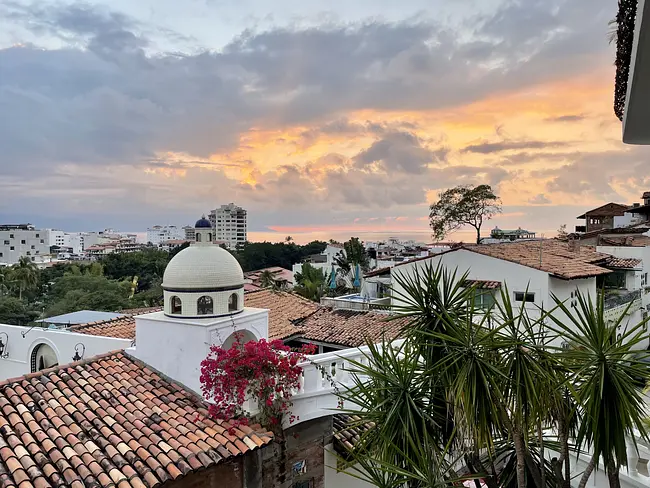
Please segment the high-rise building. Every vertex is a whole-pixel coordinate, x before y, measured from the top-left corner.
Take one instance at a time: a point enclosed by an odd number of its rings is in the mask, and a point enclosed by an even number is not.
[[[27,257],[34,262],[42,262],[49,253],[48,233],[44,230],[37,230],[32,224],[6,225],[0,224],[0,263],[10,265],[17,263],[21,257]]]
[[[247,211],[233,203],[222,206],[210,212],[209,219],[215,231],[216,241],[223,241],[228,248],[235,249],[243,245],[247,240]]]
[[[65,249],[74,254],[81,254],[84,249],[84,236],[82,233],[74,232],[66,232],[55,229],[47,229],[48,242],[50,247],[55,246],[61,250]]]
[[[184,236],[185,240],[191,241],[195,241],[195,234],[196,236],[195,228],[192,226],[185,226],[184,228],[183,226]]]

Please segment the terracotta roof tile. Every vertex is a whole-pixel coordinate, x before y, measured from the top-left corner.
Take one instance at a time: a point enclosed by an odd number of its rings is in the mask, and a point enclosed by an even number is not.
[[[378,343],[384,336],[388,341],[399,337],[402,330],[412,321],[410,317],[390,315],[372,311],[333,310],[324,307],[300,323],[299,330],[299,336],[303,339],[339,345],[349,347],[358,347],[364,345],[368,339]]]
[[[177,384],[162,378],[149,367],[123,352],[115,352],[0,383],[0,405],[5,413],[0,419],[0,487],[43,488],[54,486],[81,487],[86,486],[150,488],[229,458],[268,444],[272,439],[272,433],[258,431],[238,432],[228,439],[219,434],[228,424],[205,417],[207,405],[198,397]],[[102,405],[121,404],[126,414],[105,415]],[[173,424],[183,428],[185,435],[171,437],[169,430]],[[144,399],[150,402],[151,408],[145,406]],[[31,407],[24,406],[27,399]],[[152,387],[157,393],[151,396]]]
[[[611,256],[607,254],[596,252],[593,247],[576,245],[575,250],[571,248],[569,243],[552,239],[493,244],[475,245],[467,245],[460,248],[481,254],[500,259],[543,271],[560,278],[567,279],[572,279],[588,277],[610,273],[604,266]]]
[[[321,309],[320,305],[293,293],[264,289],[259,291],[251,292],[245,294],[244,302],[246,307],[262,308],[269,309],[269,339],[283,339],[301,331],[293,324],[295,324]]]
[[[341,414],[333,415],[333,426],[334,446],[337,451],[343,455],[353,449],[364,434],[374,427],[374,423],[370,422],[365,422],[359,417],[355,415]]]
[[[628,258],[612,258],[607,262],[607,266],[611,268],[630,269],[635,268],[641,264],[642,260],[638,259]]]
[[[463,283],[468,287],[474,287],[477,289],[497,289],[501,287],[501,282],[497,281],[483,280],[472,280],[468,279]]]

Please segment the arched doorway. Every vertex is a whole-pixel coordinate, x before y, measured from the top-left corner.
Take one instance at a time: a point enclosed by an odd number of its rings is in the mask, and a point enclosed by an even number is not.
[[[31,356],[31,372],[33,373],[56,366],[59,364],[55,351],[47,344],[42,343],[36,346],[33,350]]]

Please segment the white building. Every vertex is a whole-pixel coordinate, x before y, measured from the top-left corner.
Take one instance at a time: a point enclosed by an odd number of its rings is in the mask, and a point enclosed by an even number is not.
[[[81,255],[84,250],[84,234],[75,232],[67,232],[55,229],[47,229],[49,246],[56,246],[60,248],[67,248],[71,254]]]
[[[177,241],[185,239],[185,230],[176,226],[170,225],[162,226],[156,225],[147,229],[147,233],[146,242],[159,246],[167,241]]]
[[[18,262],[21,257],[27,257],[32,261],[36,263],[44,262],[50,254],[47,231],[35,229],[35,227],[29,224],[22,224],[18,225],[0,225],[0,265],[12,265]]]
[[[247,240],[247,211],[241,207],[237,206],[233,203],[222,206],[210,212],[209,218],[216,235],[216,240],[224,242],[229,249],[235,249],[243,245]]]

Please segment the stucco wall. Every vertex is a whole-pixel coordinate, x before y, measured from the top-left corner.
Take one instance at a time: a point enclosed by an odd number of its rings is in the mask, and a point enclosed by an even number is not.
[[[268,310],[246,308],[241,313],[226,317],[199,319],[168,318],[161,312],[136,316],[136,347],[129,352],[152,367],[196,392],[200,392],[200,363],[207,355],[212,344],[222,345],[236,331],[250,331],[257,339],[268,336]]]
[[[458,278],[468,271],[468,278],[479,280],[494,280],[507,284],[509,295],[514,304],[514,293],[527,291],[535,294],[535,302],[526,304],[527,311],[533,316],[539,316],[538,307],[548,307],[548,274],[543,272],[514,263],[508,262],[462,249],[456,251],[434,256],[430,258],[398,266],[392,269],[393,305],[400,303],[394,298],[403,290],[394,277],[400,274],[407,275],[414,273],[416,268],[422,272],[427,265],[437,266],[440,261],[452,272],[456,268]],[[499,293],[495,295],[499,300]]]
[[[324,465],[325,463],[324,484],[325,488],[373,488],[373,485],[336,469],[337,463],[337,458],[333,450],[333,446],[331,444],[325,447],[325,458]],[[353,470],[349,472],[359,476],[359,473]]]
[[[71,362],[75,352],[75,345],[82,343],[85,347],[84,359],[95,355],[126,348],[131,345],[131,340],[94,336],[75,333],[62,330],[55,330],[38,327],[33,328],[0,324],[0,334],[6,333],[8,338],[7,350],[8,357],[0,359],[0,380],[20,376],[31,372],[31,355],[35,348],[42,344],[46,344],[52,348],[56,355],[59,364],[66,364]],[[0,338],[5,342],[5,337],[1,334]],[[83,352],[83,348],[79,346],[79,353]]]

